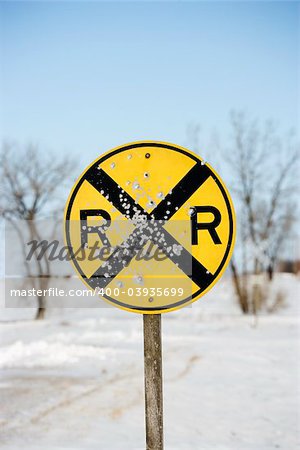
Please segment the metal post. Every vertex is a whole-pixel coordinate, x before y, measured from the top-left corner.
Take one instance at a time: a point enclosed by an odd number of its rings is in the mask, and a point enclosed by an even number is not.
[[[146,450],[163,450],[163,406],[162,383],[162,362],[161,339],[161,314],[143,314],[144,336],[144,363],[145,385],[145,410],[146,432]]]

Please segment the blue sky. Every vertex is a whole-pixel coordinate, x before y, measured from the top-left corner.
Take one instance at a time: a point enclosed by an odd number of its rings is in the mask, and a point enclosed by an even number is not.
[[[181,144],[185,144],[187,123],[200,122],[204,134],[208,136],[214,128],[228,134],[228,113],[231,108],[246,108],[249,113],[261,118],[272,117],[285,128],[298,125],[297,106],[299,99],[298,73],[299,65],[299,5],[293,2],[221,2],[148,3],[60,2],[2,2],[0,6],[1,16],[1,81],[0,85],[1,119],[0,137],[24,143],[31,140],[39,143],[43,149],[61,153],[73,153],[79,156],[83,167],[105,150],[126,142],[142,139],[164,140]]]

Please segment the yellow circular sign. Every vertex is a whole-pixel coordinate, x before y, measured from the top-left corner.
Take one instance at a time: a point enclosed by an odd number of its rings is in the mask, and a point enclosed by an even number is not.
[[[110,304],[132,312],[158,314],[178,309],[191,303],[206,293],[222,275],[231,257],[235,235],[235,217],[232,202],[224,184],[215,171],[197,155],[182,147],[164,142],[141,141],[121,146],[106,153],[93,162],[77,180],[67,202],[65,214],[65,236],[74,266],[85,284]]]

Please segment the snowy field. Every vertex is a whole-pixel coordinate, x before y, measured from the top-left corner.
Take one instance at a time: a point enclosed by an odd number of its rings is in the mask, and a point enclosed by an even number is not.
[[[224,279],[204,298],[189,308],[163,316],[163,349],[165,450],[243,450],[296,449],[299,442],[299,309],[298,302],[299,280],[290,275],[282,275],[276,281],[287,294],[283,307],[272,314],[263,314],[258,319],[242,316],[234,301],[229,281]],[[1,322],[0,384],[1,400],[1,449],[51,450],[72,449],[130,450],[144,449],[144,406],[143,371],[142,316],[110,308],[51,311],[47,320],[36,322],[29,320]],[[2,310],[4,320],[7,316],[7,311]]]

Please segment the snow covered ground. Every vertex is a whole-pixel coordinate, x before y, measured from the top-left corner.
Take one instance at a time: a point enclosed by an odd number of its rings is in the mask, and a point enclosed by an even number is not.
[[[292,275],[281,275],[276,282],[287,293],[285,307],[270,315],[264,314],[257,319],[242,316],[234,301],[229,281],[225,278],[204,298],[189,308],[163,316],[163,350],[165,450],[213,449],[220,450],[243,450],[296,449],[299,441],[299,308],[298,304],[299,280]],[[52,311],[47,320],[38,322],[30,320],[1,322],[0,327],[1,337],[0,358],[1,378],[0,382],[1,410],[0,416],[1,449],[80,449],[127,450],[144,449],[144,416],[142,316],[110,308]]]

